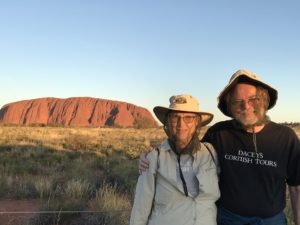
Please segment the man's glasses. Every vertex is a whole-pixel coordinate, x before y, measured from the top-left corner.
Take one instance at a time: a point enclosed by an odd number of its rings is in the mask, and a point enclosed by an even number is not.
[[[192,123],[194,120],[195,116],[180,116],[172,114],[169,114],[169,117],[172,123],[178,123],[181,118],[182,118],[185,123]]]
[[[252,106],[252,107],[257,105],[260,99],[261,98],[255,97],[257,98],[251,98],[247,100],[236,100],[231,102],[232,105],[237,108],[239,107],[240,108],[245,105],[246,101],[248,104],[248,105]]]

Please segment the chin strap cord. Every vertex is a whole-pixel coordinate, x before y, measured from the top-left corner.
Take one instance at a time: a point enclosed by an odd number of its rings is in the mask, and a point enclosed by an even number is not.
[[[186,197],[188,197],[188,191],[185,179],[184,178],[181,167],[180,159],[180,155],[181,154],[177,155],[177,161],[179,165],[180,178],[181,178],[183,185],[183,187]]]

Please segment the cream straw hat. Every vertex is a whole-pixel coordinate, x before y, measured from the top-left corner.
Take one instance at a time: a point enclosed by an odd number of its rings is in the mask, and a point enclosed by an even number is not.
[[[189,112],[194,113],[201,115],[202,120],[201,121],[201,126],[205,126],[211,122],[213,118],[213,114],[207,112],[203,112],[199,111],[199,104],[197,100],[192,96],[187,94],[183,95],[176,95],[169,98],[170,103],[169,107],[157,106],[153,108],[153,110],[156,116],[162,124],[165,124],[165,119],[168,112],[171,111]]]

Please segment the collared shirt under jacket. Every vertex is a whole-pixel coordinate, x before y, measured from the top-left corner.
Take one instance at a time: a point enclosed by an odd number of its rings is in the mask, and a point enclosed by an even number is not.
[[[177,157],[170,147],[167,139],[159,148],[160,152],[159,157],[157,151],[153,151],[146,156],[149,162],[149,169],[141,174],[138,180],[135,199],[130,221],[131,225],[159,225],[163,224],[182,225],[216,225],[216,215],[217,211],[215,201],[220,197],[220,193],[218,185],[217,158],[214,148],[210,144],[206,143],[214,156],[216,163],[213,160],[209,152],[202,142],[200,145],[200,149],[193,154],[193,162],[192,167],[199,182],[199,195],[195,198],[189,193],[185,196],[182,184],[177,181],[176,169]]]

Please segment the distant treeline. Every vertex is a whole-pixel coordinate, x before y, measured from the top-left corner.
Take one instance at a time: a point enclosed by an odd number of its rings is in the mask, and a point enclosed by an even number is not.
[[[287,126],[294,127],[300,126],[300,122],[285,122],[283,123],[279,123],[279,124]]]
[[[107,125],[101,127],[103,127],[108,128],[106,127],[115,128],[134,128],[138,129],[153,128],[158,128],[159,126],[157,122],[148,117],[142,117],[140,118],[136,118],[134,121],[132,126],[127,126],[125,127],[121,125],[117,124]],[[0,127],[3,126],[9,126],[7,127],[16,126],[20,126],[39,127],[83,127],[85,126],[75,125],[70,125],[66,126],[60,123],[49,123],[45,124],[41,123],[33,123],[26,125],[22,124],[18,124],[4,123],[0,122]],[[95,126],[88,126],[91,127],[97,127]]]
[[[148,119],[149,118],[142,117],[144,118],[139,118],[135,120],[133,126],[129,126],[125,127],[118,124],[114,124],[109,126],[108,125],[102,126],[100,127],[107,128],[135,128],[139,129],[144,128],[157,128],[162,126],[157,124],[157,122],[154,122]],[[12,127],[27,127],[25,126],[34,127],[81,127],[83,126],[78,126],[74,125],[64,126],[63,124],[57,123],[50,123],[46,124],[38,123],[34,123],[27,125],[20,124],[4,123],[0,122],[0,128],[1,126]],[[291,127],[300,127],[300,122],[286,122],[282,123],[277,123],[279,124]],[[101,126],[99,126],[88,126],[91,128],[97,128]],[[211,126],[206,126],[209,127]]]

